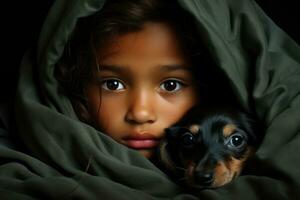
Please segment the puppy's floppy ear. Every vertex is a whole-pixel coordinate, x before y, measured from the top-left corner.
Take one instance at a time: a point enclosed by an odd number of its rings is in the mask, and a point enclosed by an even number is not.
[[[170,172],[175,173],[177,170],[176,166],[179,164],[175,163],[178,161],[178,144],[180,140],[181,135],[187,132],[189,130],[188,129],[178,126],[172,126],[170,127],[165,129],[165,137],[160,145],[159,152],[159,157],[160,161],[166,169]]]

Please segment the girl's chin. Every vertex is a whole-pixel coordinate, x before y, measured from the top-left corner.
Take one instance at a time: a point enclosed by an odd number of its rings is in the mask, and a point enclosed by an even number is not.
[[[144,149],[140,150],[136,150],[143,155],[145,157],[149,159],[153,157],[154,153],[154,150],[152,149]]]

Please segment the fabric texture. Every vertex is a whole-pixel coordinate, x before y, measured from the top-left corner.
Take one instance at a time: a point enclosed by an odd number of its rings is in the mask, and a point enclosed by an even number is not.
[[[74,27],[78,18],[88,16],[100,10],[105,2],[104,0],[57,0],[53,5],[43,27],[36,52],[29,50],[24,57],[21,68],[15,105],[18,136],[24,143],[24,152],[0,144],[1,165],[0,170],[0,193],[1,199],[126,199],[212,199],[241,199],[245,200],[256,199],[300,199],[300,160],[297,153],[300,149],[300,47],[269,19],[253,0],[178,0],[179,4],[194,16],[199,30],[199,37],[203,37],[218,66],[225,72],[240,103],[247,110],[254,109],[266,129],[262,143],[255,155],[253,174],[239,177],[232,183],[216,190],[204,190],[192,195],[184,192],[148,160],[136,152],[117,143],[112,139],[78,120],[69,100],[59,92],[57,82],[54,76],[54,65],[62,54],[64,46]]]

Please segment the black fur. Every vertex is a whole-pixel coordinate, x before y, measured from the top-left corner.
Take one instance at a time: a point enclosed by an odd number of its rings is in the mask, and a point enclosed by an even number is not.
[[[159,148],[159,162],[169,175],[177,181],[190,187],[201,188],[214,188],[222,184],[218,183],[217,179],[222,179],[215,173],[216,167],[221,162],[229,165],[232,160],[243,161],[244,157],[249,153],[249,147],[256,149],[259,143],[256,132],[257,128],[256,123],[250,115],[232,108],[220,109],[205,109],[194,108],[184,116],[182,120],[173,126],[166,129],[166,135]],[[235,127],[233,133],[225,137],[223,132],[226,125],[231,125]],[[201,127],[196,133],[192,133],[191,128],[192,124]],[[231,172],[235,174],[227,175],[232,179],[240,173],[238,172]],[[187,169],[190,163],[194,163],[194,170]]]

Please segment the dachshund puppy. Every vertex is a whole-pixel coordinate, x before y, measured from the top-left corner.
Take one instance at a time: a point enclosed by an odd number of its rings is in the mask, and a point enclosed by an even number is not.
[[[187,187],[197,189],[212,188],[216,188],[227,184],[240,174],[248,158],[252,156],[257,146],[257,138],[254,132],[254,121],[246,114],[236,110],[218,110],[207,112],[196,108],[191,110],[180,122],[165,130],[166,134],[159,147],[159,151],[158,155],[160,164],[166,169],[168,173],[179,182],[183,181]]]

